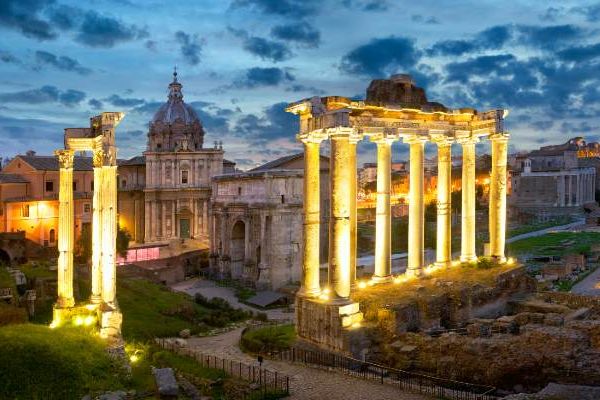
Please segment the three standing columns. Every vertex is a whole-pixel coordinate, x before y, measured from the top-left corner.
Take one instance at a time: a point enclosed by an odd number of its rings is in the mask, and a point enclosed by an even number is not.
[[[303,233],[304,237],[302,286],[300,292],[302,296],[315,297],[319,295],[321,291],[320,286],[320,261],[319,257],[320,249],[320,151],[319,151],[321,139],[312,137],[302,139],[304,146],[304,216]]]
[[[457,140],[462,146],[462,177],[461,181],[462,187],[461,237],[461,249],[460,262],[472,262],[477,260],[476,251],[476,188],[475,184],[476,176],[476,160],[475,145],[479,139],[475,137],[470,137]]]
[[[492,144],[492,169],[490,189],[489,210],[490,255],[496,262],[502,263],[507,260],[504,253],[505,245],[506,219],[507,170],[507,151],[509,134],[503,133],[498,133],[490,136],[489,138]]]
[[[447,267],[451,265],[451,175],[452,171],[451,154],[451,147],[452,141],[447,138],[442,136],[434,139],[437,145],[438,153],[437,201],[437,214],[436,259],[436,265],[440,267]]]
[[[424,202],[424,145],[427,139],[421,136],[413,135],[405,138],[404,141],[410,145],[410,166],[409,201],[409,220],[408,243],[408,263],[406,273],[410,276],[418,276],[422,275],[424,266],[424,213],[425,209]]]
[[[391,183],[391,148],[392,144],[395,139],[384,137],[379,137],[371,140],[377,144],[377,186],[376,209],[376,229],[375,252],[375,268],[372,280],[378,283],[390,281],[392,279],[391,268],[391,205],[390,201]]]
[[[73,292],[73,256],[74,234],[74,213],[73,190],[73,174],[74,150],[57,150],[55,153],[58,158],[60,169],[58,241],[59,258],[58,259],[58,298],[57,303],[60,308],[73,307],[75,303]]]

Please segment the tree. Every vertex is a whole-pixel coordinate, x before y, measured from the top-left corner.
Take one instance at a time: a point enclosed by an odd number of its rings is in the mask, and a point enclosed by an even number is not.
[[[92,235],[90,225],[86,224],[83,227],[81,234],[76,242],[74,252],[79,262],[86,263],[91,259],[92,253]],[[127,230],[118,227],[116,241],[116,250],[118,255],[125,257],[127,253],[131,236]]]

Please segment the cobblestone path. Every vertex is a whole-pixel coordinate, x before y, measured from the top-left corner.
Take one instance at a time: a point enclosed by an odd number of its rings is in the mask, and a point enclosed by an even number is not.
[[[279,361],[265,360],[263,367],[290,376],[291,395],[288,399],[301,400],[419,400],[433,399],[426,396],[404,392],[397,388],[348,376],[341,373],[328,371],[297,364],[288,363]],[[251,364],[258,361],[239,350],[238,344],[242,329],[241,328],[217,336],[187,339],[188,347],[197,349],[208,354],[213,354],[218,356],[241,361]]]

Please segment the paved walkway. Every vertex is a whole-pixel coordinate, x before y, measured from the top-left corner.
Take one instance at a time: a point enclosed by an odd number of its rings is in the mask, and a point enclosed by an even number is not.
[[[600,296],[600,268],[597,269],[580,282],[573,286],[571,293],[583,295],[596,296]]]
[[[209,299],[217,297],[224,299],[233,307],[256,312],[265,312],[270,320],[283,321],[294,321],[294,312],[287,312],[282,309],[270,309],[264,310],[252,307],[246,304],[239,302],[233,289],[226,287],[217,286],[214,281],[197,278],[173,284],[170,286],[173,290],[186,293],[192,296],[198,293]]]
[[[265,360],[262,367],[290,376],[291,393],[289,399],[298,400],[315,400],[319,399],[334,400],[425,400],[432,398],[426,396],[405,392],[395,387],[364,380],[339,373],[309,367],[299,364],[295,364],[279,361]],[[255,359],[244,353],[239,349],[238,344],[242,328],[216,336],[199,338],[191,338],[187,340],[188,347],[196,348],[205,353],[240,361],[250,364],[257,363]]]

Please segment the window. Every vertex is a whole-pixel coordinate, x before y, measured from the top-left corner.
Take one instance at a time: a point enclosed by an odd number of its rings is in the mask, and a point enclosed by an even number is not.
[[[49,234],[49,241],[50,243],[54,243],[55,241],[55,231],[54,229],[50,229]]]
[[[3,216],[3,208],[4,207],[0,206],[0,216]]]
[[[238,187],[238,195],[241,195],[242,193],[242,188],[240,187]]]
[[[161,143],[157,143],[156,147],[158,148],[156,149],[161,149],[162,148],[162,144]]]
[[[283,195],[281,195],[281,203],[284,204],[285,202],[285,196]]]
[[[53,181],[46,181],[45,184],[45,191],[48,192],[54,192]]]
[[[124,178],[121,182],[121,186],[122,188],[126,188],[127,184],[127,182]]]
[[[91,207],[90,203],[84,203],[84,213],[90,213],[91,209]]]
[[[91,184],[91,191],[94,191],[94,182],[92,179]]]
[[[186,170],[182,170],[181,173],[181,183],[183,184],[187,184],[188,182],[188,171]]]
[[[77,191],[77,182],[75,181],[72,182],[72,187],[74,192]]]
[[[29,217],[30,206],[27,204],[22,207],[22,216],[26,218],[30,218]]]

